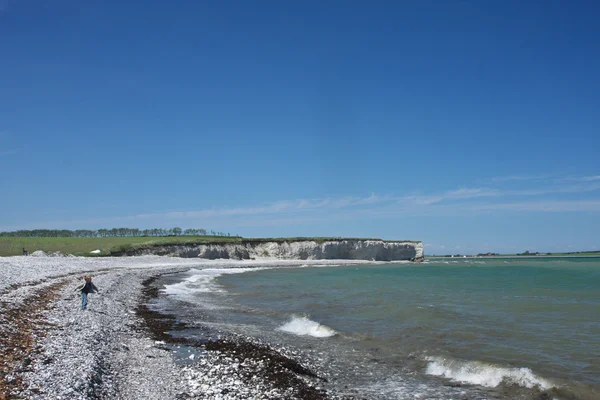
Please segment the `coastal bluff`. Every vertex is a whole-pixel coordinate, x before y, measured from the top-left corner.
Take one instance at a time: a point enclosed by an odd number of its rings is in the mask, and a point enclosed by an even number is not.
[[[218,259],[229,259],[244,260],[269,258],[270,259],[305,260],[336,259],[383,261],[421,261],[424,255],[422,241],[386,241],[378,239],[362,239],[300,240],[274,239],[272,240],[245,240],[234,243],[213,243],[159,244],[127,249],[110,255],[119,256],[160,255],[187,258]]]

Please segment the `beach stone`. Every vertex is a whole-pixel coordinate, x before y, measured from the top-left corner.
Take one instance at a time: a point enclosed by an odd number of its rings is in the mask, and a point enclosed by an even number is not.
[[[308,376],[300,366],[296,371],[272,365],[286,349],[273,349],[247,336],[237,338],[224,331],[213,336],[222,339],[222,348],[191,353],[193,364],[188,367],[177,364],[170,351],[180,347],[155,338],[148,332],[145,318],[133,311],[139,309],[146,280],[161,274],[186,271],[191,268],[277,265],[300,266],[308,261],[243,262],[182,259],[155,256],[123,258],[97,258],[50,256],[40,250],[27,257],[0,258],[0,345],[9,337],[20,337],[23,327],[31,327],[31,349],[26,354],[28,358],[20,357],[17,367],[2,376],[5,382],[21,382],[11,395],[15,398],[40,399],[89,399],[158,400],[181,399],[188,397],[232,400],[261,398],[270,399],[297,399],[300,392],[282,387],[285,383],[274,381],[272,371],[280,371],[292,379],[296,388],[311,389],[306,383],[318,378]],[[35,296],[50,292],[49,287],[60,285],[39,315],[25,313],[19,320],[11,319],[9,310],[25,309]],[[80,311],[80,298],[75,290],[83,274],[91,274],[101,294],[90,294],[88,310]],[[326,398],[312,391],[316,399]],[[17,346],[13,346],[15,352],[22,350]]]

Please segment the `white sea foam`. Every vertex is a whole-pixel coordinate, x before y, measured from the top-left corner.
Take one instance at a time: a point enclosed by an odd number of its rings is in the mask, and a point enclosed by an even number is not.
[[[452,380],[458,382],[479,385],[487,387],[495,387],[499,385],[503,382],[509,384],[515,384],[524,387],[531,388],[538,387],[542,389],[548,389],[556,386],[548,380],[538,377],[528,368],[507,368],[481,362],[473,361],[464,361],[440,357],[427,357],[428,364],[426,370],[427,374],[444,377]]]
[[[363,260],[282,260],[278,259],[254,261],[256,260],[204,260],[198,261],[194,259],[179,259],[182,260],[192,262],[198,267],[203,269],[191,269],[188,273],[189,277],[181,282],[165,286],[162,290],[165,294],[182,296],[205,292],[223,292],[222,288],[215,284],[215,278],[224,274],[233,274],[264,269],[290,267],[330,267],[348,265],[358,265],[373,264],[372,262]]]
[[[301,336],[305,336],[307,335],[315,337],[330,337],[336,335],[337,332],[331,328],[311,320],[303,315],[303,317],[293,316],[290,321],[278,328],[278,330],[295,334]]]
[[[305,264],[300,266],[302,268],[322,268],[335,267],[339,267],[343,265],[339,264]],[[373,264],[373,262],[368,262],[369,264]],[[350,265],[354,265],[356,264],[352,264]],[[323,260],[318,260],[321,261]]]
[[[187,273],[191,276],[180,282],[169,285],[165,285],[162,291],[168,295],[183,296],[188,296],[200,293],[214,293],[225,292],[220,286],[215,283],[215,279],[220,276],[226,274],[244,273],[249,271],[263,269],[261,268],[230,268],[226,269],[220,268],[209,268],[200,270],[196,269],[192,269]]]

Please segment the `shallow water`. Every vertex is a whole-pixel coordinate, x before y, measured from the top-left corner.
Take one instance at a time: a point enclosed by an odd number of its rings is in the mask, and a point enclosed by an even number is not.
[[[337,373],[339,386],[357,389],[373,398],[391,399],[410,398],[417,395],[433,398],[535,398],[545,391],[555,398],[600,399],[600,258],[504,259],[442,260],[420,264],[394,264],[335,267],[288,268],[255,270],[194,270],[165,282],[172,309],[183,318],[258,336],[312,350]]]

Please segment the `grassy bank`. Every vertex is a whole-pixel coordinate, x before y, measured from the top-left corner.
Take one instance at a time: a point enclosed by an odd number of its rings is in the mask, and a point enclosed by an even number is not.
[[[48,253],[58,251],[65,254],[91,256],[90,251],[101,250],[100,255],[108,256],[112,253],[119,254],[133,249],[146,248],[164,245],[191,244],[248,243],[271,242],[289,242],[311,240],[321,243],[326,241],[349,240],[380,240],[378,239],[340,238],[313,237],[309,238],[298,237],[292,238],[249,238],[222,236],[171,236],[167,237],[117,237],[95,238],[69,238],[47,237],[42,238],[0,237],[0,256],[12,256],[21,255],[24,247],[30,254],[37,250],[41,250]],[[418,242],[416,241],[401,241],[405,242]]]
[[[41,250],[45,252],[52,252],[59,251],[64,254],[83,255],[91,255],[90,252],[96,250],[101,250],[100,255],[108,255],[116,250],[140,246],[149,246],[167,244],[200,243],[209,242],[230,242],[241,241],[240,237],[193,236],[188,237],[117,237],[95,238],[59,238],[55,237],[33,238],[24,238],[0,237],[0,256],[9,256],[22,255],[22,249],[25,248],[30,254],[37,250]]]

